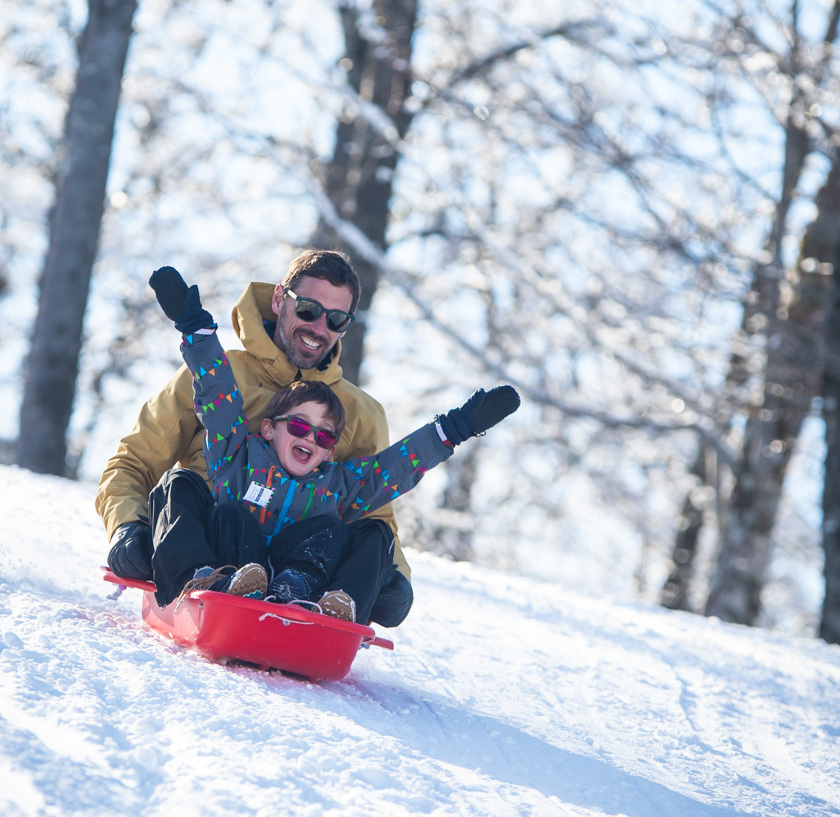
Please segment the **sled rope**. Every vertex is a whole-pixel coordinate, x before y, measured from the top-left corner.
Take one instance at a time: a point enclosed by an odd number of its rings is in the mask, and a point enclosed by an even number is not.
[[[282,622],[286,626],[292,624],[311,625],[315,623],[315,622],[293,620],[273,613],[264,613],[259,617],[258,621],[261,622],[268,618],[276,619]]]
[[[293,599],[287,602],[283,602],[284,604],[306,606],[314,607],[319,614],[323,614],[323,610],[320,604],[303,599]],[[264,601],[272,601],[276,599],[276,596],[272,595],[267,595],[264,599]]]

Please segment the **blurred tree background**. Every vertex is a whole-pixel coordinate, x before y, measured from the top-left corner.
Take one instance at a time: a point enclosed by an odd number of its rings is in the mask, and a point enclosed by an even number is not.
[[[524,396],[523,410],[456,464],[435,474],[397,510],[407,545],[554,579],[590,591],[639,598],[736,621],[840,638],[834,497],[824,465],[837,417],[825,391],[836,353],[828,319],[839,230],[837,2],[688,2],[673,10],[654,4],[580,2],[557,10],[539,2],[219,0],[139,0],[122,84],[101,234],[86,307],[79,369],[59,472],[94,480],[145,397],[157,390],[178,362],[177,349],[145,286],[151,269],[169,262],[197,280],[213,313],[222,318],[249,280],[277,281],[298,248],[315,245],[344,248],[366,283],[359,323],[344,345],[345,372],[385,404],[393,431],[410,428],[483,386],[512,381]],[[3,404],[12,411],[4,427],[20,455],[30,442],[21,395],[34,376],[36,342],[56,325],[37,318],[39,280],[48,281],[51,213],[67,169],[67,134],[89,9],[81,3],[40,0],[23,6],[2,0],[0,10],[4,92],[0,109],[0,294]],[[823,621],[822,546],[829,577]]]

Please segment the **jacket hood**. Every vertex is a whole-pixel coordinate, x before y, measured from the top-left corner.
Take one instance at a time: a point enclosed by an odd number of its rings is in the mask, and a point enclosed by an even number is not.
[[[304,379],[335,383],[342,378],[342,369],[338,362],[341,350],[340,339],[319,367],[301,370],[290,361],[283,350],[276,345],[265,327],[264,322],[276,323],[276,316],[270,307],[276,285],[253,281],[246,288],[233,308],[231,315],[233,328],[243,346],[256,360],[265,371],[268,378],[278,385],[286,384],[300,376]]]

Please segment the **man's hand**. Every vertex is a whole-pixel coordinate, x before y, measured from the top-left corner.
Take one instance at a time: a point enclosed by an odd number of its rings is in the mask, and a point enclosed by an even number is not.
[[[146,580],[151,580],[153,575],[151,561],[153,549],[152,544],[151,530],[148,524],[138,520],[121,525],[111,539],[111,549],[108,556],[108,564],[113,573],[123,578]]]

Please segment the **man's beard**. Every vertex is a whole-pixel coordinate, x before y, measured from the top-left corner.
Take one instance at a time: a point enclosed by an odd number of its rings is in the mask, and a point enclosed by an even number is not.
[[[302,337],[308,337],[309,333],[304,333],[299,326],[289,337],[281,324],[279,333],[282,343],[281,347],[291,362],[300,369],[308,369],[317,367],[324,358],[329,355],[332,347],[328,347],[328,339],[315,335],[322,345],[316,350],[309,350],[302,341]]]

